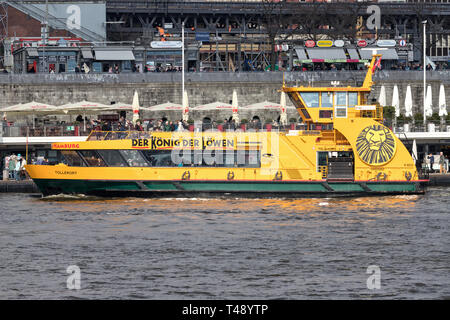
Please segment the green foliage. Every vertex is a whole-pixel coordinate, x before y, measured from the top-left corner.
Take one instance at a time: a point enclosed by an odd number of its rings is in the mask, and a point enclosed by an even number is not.
[[[246,119],[242,119],[240,122],[243,124],[247,124],[248,122],[248,120]]]
[[[191,125],[194,124],[194,120],[190,119],[188,119],[187,123]]]
[[[427,119],[430,120],[436,120],[436,121],[440,120],[439,114],[436,112],[434,112],[430,118]]]
[[[391,106],[387,106],[383,107],[383,114],[385,119],[393,119],[395,116],[395,107]]]
[[[290,118],[289,121],[290,123],[294,123],[297,122],[297,119],[293,118]]]
[[[415,113],[413,117],[415,121],[423,121],[423,114],[419,113]]]

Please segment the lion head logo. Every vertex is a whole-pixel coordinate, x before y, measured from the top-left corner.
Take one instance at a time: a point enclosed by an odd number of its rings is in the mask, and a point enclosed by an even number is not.
[[[372,125],[363,129],[357,138],[356,146],[356,150],[361,160],[366,163],[372,165],[381,165],[386,163],[391,160],[394,155],[396,148],[394,136],[389,129],[381,125]]]

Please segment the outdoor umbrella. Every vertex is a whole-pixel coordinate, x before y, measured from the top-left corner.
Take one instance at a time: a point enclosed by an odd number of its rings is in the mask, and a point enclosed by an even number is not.
[[[447,116],[446,103],[446,99],[444,85],[442,84],[440,85],[439,100],[439,116],[442,117]]]
[[[232,114],[233,112],[232,119],[236,122],[234,123],[239,124],[238,106],[238,103],[237,94],[235,90],[233,90],[232,107]]]
[[[386,106],[386,94],[385,87],[386,86],[382,85],[380,91],[379,99],[378,100],[379,104],[383,107]]]
[[[85,119],[87,114],[97,114],[101,111],[105,111],[109,110],[110,106],[104,104],[93,102],[83,100],[79,102],[73,103],[69,103],[57,107],[57,110],[65,113],[66,114],[83,114],[83,122],[84,130],[86,130],[86,123]]]
[[[280,117],[280,123],[285,126],[287,125],[287,120],[286,103],[286,97],[284,92],[281,92],[280,105],[281,112]]]
[[[185,90],[183,94],[183,100],[182,105],[183,109],[183,113],[182,117],[183,121],[188,121],[189,117],[189,105],[187,91]]]
[[[411,117],[412,115],[412,109],[413,105],[412,94],[410,85],[407,86],[405,101],[405,116],[407,117]]]
[[[425,108],[425,113],[426,117],[431,117],[433,112],[432,109],[432,90],[431,85],[428,85],[427,92],[426,91]]]
[[[399,94],[398,87],[396,84],[393,89],[392,104],[395,108],[395,117],[399,117],[400,115],[400,107]]]
[[[133,114],[133,119],[132,117],[133,124],[137,124],[136,123],[139,118],[139,101],[138,92],[136,91],[135,90],[132,104]]]
[[[33,115],[33,128],[35,128],[35,115],[38,114],[43,114],[54,113],[57,108],[53,105],[32,101],[32,102],[21,104],[14,105],[3,109],[4,113],[10,113],[21,114],[25,115],[29,114]]]
[[[174,103],[169,102],[161,104],[152,106],[148,108],[145,110],[157,112],[158,111],[182,111],[183,108],[182,105]]]
[[[417,146],[416,139],[413,140],[412,153],[412,157],[414,161],[415,164],[417,160],[418,160],[417,155]]]

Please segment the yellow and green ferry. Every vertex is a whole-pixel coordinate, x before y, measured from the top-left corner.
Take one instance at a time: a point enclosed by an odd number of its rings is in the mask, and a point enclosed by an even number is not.
[[[302,130],[250,132],[92,132],[86,141],[73,143],[53,143],[51,149],[60,151],[65,161],[56,165],[26,165],[26,170],[44,195],[63,194],[83,194],[101,196],[187,197],[198,196],[226,196],[231,195],[265,197],[340,196],[392,194],[419,194],[425,191],[427,180],[420,177],[412,157],[404,145],[383,122],[383,112],[379,104],[368,104],[368,96],[371,90],[373,72],[380,55],[374,55],[361,87],[288,87],[283,83],[282,90],[288,95],[298,111],[305,125]]]

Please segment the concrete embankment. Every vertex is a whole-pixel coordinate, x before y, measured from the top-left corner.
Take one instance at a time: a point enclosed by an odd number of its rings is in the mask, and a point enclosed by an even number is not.
[[[139,94],[140,105],[146,107],[170,101],[174,103],[181,103],[181,73],[167,72],[169,73],[148,73],[144,74],[134,73],[112,74],[0,74],[0,105],[5,106],[34,101],[56,105],[85,100],[99,102],[109,105],[114,102],[131,103],[135,89]],[[237,91],[239,106],[244,106],[257,102],[267,101],[279,102],[280,96],[278,90],[282,87],[283,77],[283,72],[242,72],[236,73],[214,72],[186,73],[185,87],[189,97],[189,103],[190,107],[217,101],[227,103],[231,100],[233,90]],[[371,93],[371,98],[378,98],[381,85],[385,86],[388,103],[391,102],[393,86],[398,85],[400,101],[404,101],[407,85],[411,86],[413,98],[413,112],[420,112],[423,104],[423,71],[401,71],[383,70],[377,72],[374,77],[375,84]],[[315,71],[313,72],[284,72],[284,78],[288,85],[321,86],[329,87],[335,84],[339,86],[361,86],[366,71]],[[442,83],[445,87],[446,93],[450,92],[450,70],[427,72],[427,84],[432,85],[433,106],[438,106],[439,88]],[[401,112],[404,113],[404,106],[401,102]],[[219,119],[224,118],[224,114],[215,118]]]
[[[0,192],[3,193],[40,193],[40,191],[32,180],[24,180],[22,181],[0,181]]]

